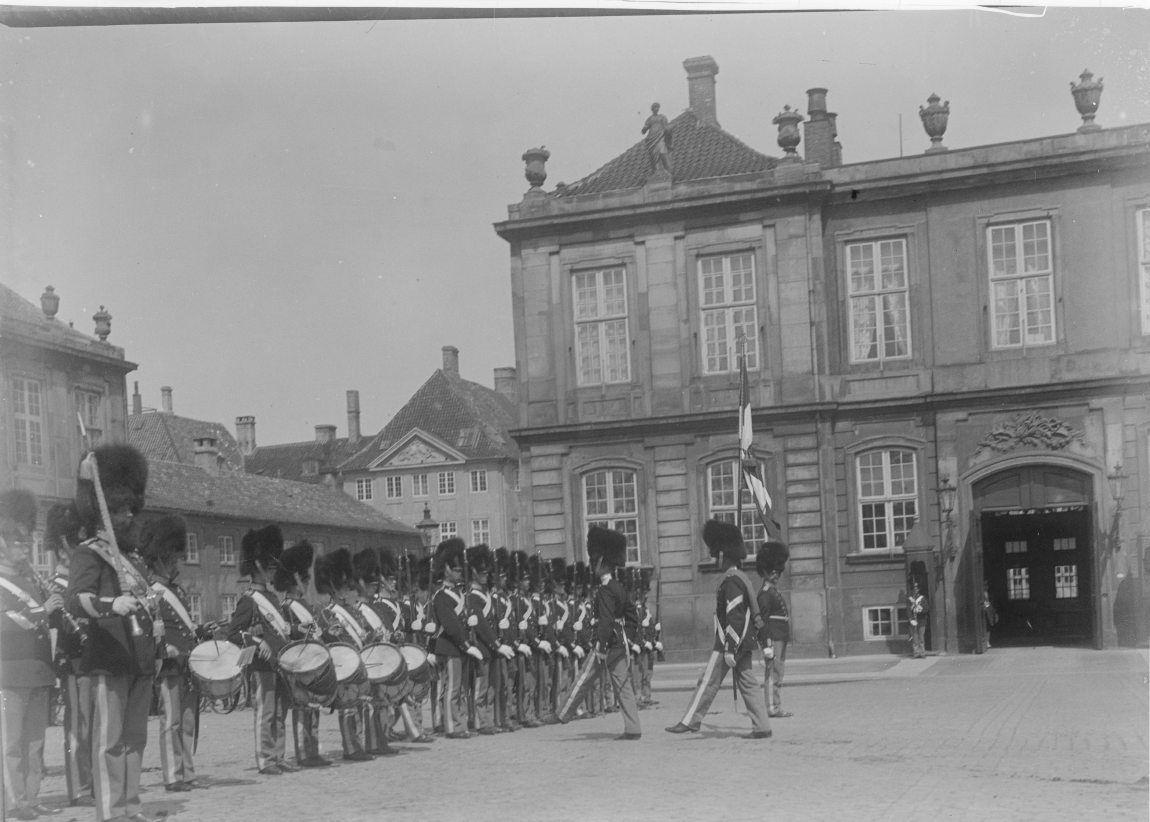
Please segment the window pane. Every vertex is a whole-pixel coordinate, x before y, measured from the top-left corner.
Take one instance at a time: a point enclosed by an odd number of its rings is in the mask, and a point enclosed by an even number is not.
[[[732,460],[712,465],[710,469],[710,508],[734,508],[736,504],[734,480],[736,461]]]
[[[1078,596],[1077,565],[1057,565],[1055,569],[1055,599],[1072,599]]]
[[[626,382],[629,378],[629,364],[627,346],[626,320],[617,320],[604,323],[605,342],[607,353],[607,382]]]
[[[588,516],[599,516],[608,514],[607,491],[607,474],[604,470],[587,475],[584,480],[585,496],[585,507]]]
[[[602,384],[602,367],[599,346],[599,324],[585,324],[577,327],[577,357],[579,369],[579,378],[580,384]]]
[[[1029,575],[1029,571],[1027,567],[1008,568],[1007,587],[1008,600],[1027,600],[1030,598]]]
[[[731,302],[749,302],[755,299],[753,268],[753,255],[748,253],[730,256],[731,282]]]
[[[708,257],[699,259],[702,297],[701,301],[703,306],[718,305],[723,304],[727,301],[725,292],[722,259],[715,257]]]
[[[848,246],[848,264],[849,280],[851,293],[858,293],[874,291],[876,283],[874,268],[874,244],[867,243]]]
[[[626,314],[626,295],[624,269],[609,269],[602,272],[603,278],[604,307],[603,316],[620,316]]]
[[[1021,315],[1017,281],[994,282],[992,292],[995,333],[995,346],[1000,347],[1016,346],[1021,344]]]
[[[598,303],[596,277],[595,272],[587,272],[574,275],[575,315],[577,320],[596,318],[598,314]]]

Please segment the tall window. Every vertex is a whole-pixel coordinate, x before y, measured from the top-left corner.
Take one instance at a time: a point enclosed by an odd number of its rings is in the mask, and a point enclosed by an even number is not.
[[[1139,285],[1141,316],[1141,330],[1143,334],[1150,334],[1150,208],[1142,208],[1137,213],[1137,231],[1139,270]]]
[[[439,496],[450,496],[455,494],[455,471],[438,472],[438,492]]]
[[[1068,565],[1055,565],[1055,599],[1072,599],[1078,597],[1078,577],[1076,564]]]
[[[1028,600],[1030,597],[1029,567],[1014,567],[1007,569],[1007,594],[1009,600]]]
[[[14,376],[12,380],[12,401],[15,438],[15,460],[17,464],[36,466],[42,466],[44,462],[42,387],[39,381]]]
[[[217,543],[219,550],[219,559],[220,565],[225,565],[230,566],[236,564],[236,556],[233,537],[228,535],[220,535],[217,539]]]
[[[189,531],[186,536],[186,545],[185,564],[199,564],[200,560],[198,546],[198,534]]]
[[[987,228],[992,313],[990,318],[993,348],[1018,348],[1052,343],[1055,339],[1053,298],[1054,286],[1050,220],[1041,220]]]
[[[189,615],[194,623],[199,626],[203,621],[202,614],[202,595],[198,593],[188,593]]]
[[[595,385],[626,382],[630,380],[625,272],[623,266],[575,273],[573,279],[576,356],[579,385]]]
[[[221,619],[225,621],[229,621],[235,609],[238,597],[234,594],[223,594],[221,597]]]
[[[48,551],[41,532],[35,532],[32,536],[32,557],[31,564],[36,571],[42,574],[46,575],[52,572],[51,562]]]
[[[416,474],[412,476],[413,486],[412,492],[414,497],[426,497],[429,495],[428,486],[428,474]]]
[[[104,428],[102,411],[103,397],[101,393],[85,390],[76,390],[75,397],[77,411],[84,423],[84,430],[88,437],[88,444],[93,447],[100,443]]]
[[[635,471],[623,469],[608,469],[589,473],[583,477],[583,488],[585,521],[588,527],[598,524],[623,533],[627,538],[627,564],[638,564],[642,560],[638,536],[638,513]]]
[[[489,520],[485,518],[481,519],[471,519],[471,539],[473,545],[486,544],[490,541],[490,533]]]
[[[441,541],[458,536],[458,530],[457,523],[453,521],[446,521],[440,523],[439,527],[440,531],[440,541]]]
[[[887,239],[871,242],[853,243],[846,246],[848,286],[850,305],[850,362],[879,362],[910,357],[910,336],[908,306],[908,283],[905,239]]]
[[[915,453],[903,448],[868,452],[857,457],[858,498],[861,547],[863,551],[887,551],[900,546],[917,518],[917,490]]]
[[[356,480],[356,499],[360,501],[368,501],[373,499],[374,495],[374,483],[372,478],[360,478]]]
[[[476,493],[486,492],[488,490],[487,477],[487,469],[479,469],[470,471],[471,492]]]
[[[708,374],[733,372],[738,369],[738,341],[742,337],[747,369],[758,369],[758,327],[753,252],[702,257],[698,260],[702,339],[702,356],[704,372]]]
[[[753,555],[764,543],[766,539],[765,529],[759,520],[752,497],[739,476],[739,460],[732,459],[712,464],[708,469],[708,504],[710,517],[725,522],[735,523],[738,510],[737,505],[737,493],[742,495],[742,507],[740,527],[749,554]]]
[[[398,475],[386,477],[386,495],[388,499],[397,499],[402,497],[402,477]]]

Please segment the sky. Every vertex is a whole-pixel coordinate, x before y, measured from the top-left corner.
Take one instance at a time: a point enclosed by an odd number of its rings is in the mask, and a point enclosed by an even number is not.
[[[462,377],[491,386],[493,368],[515,365],[508,246],[491,228],[528,189],[521,154],[542,144],[551,152],[545,188],[577,181],[631,146],[656,100],[671,120],[688,105],[684,58],[710,54],[718,63],[717,110],[720,126],[760,152],[780,156],[771,120],[786,104],[805,112],[807,88],[826,87],[847,163],[921,153],[929,144],[916,112],[932,92],[951,104],[945,145],[953,149],[1072,132],[1081,124],[1068,88],[1087,67],[1106,84],[1096,120],[1103,128],[1150,122],[1150,11],[1113,8],[991,10],[811,12],[617,17],[97,26],[0,27],[0,280],[34,303],[49,283],[61,297],[59,319],[92,334],[92,315],[104,304],[113,316],[110,342],[124,348],[146,408],[160,406],[160,386],[172,386],[176,414],[226,423],[254,414],[259,444],[309,440],[323,423],[346,435],[346,389],[359,390],[363,433],[377,432],[441,363],[442,346],[458,347]]]

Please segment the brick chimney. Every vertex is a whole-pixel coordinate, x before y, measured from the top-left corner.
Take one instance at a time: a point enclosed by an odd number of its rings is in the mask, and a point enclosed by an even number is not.
[[[161,404],[161,410],[165,413],[173,413],[172,396],[172,386],[161,386],[161,395],[162,399]]]
[[[718,126],[717,118],[715,78],[719,70],[717,63],[710,55],[684,59],[683,66],[687,73],[688,81],[689,107],[700,120]]]
[[[249,415],[237,416],[235,420],[237,443],[242,455],[246,457],[254,452],[257,446],[256,441],[256,420],[255,416]]]
[[[445,373],[459,378],[459,349],[451,345],[442,347],[442,369]]]
[[[346,390],[347,419],[348,437],[349,442],[353,443],[357,442],[361,435],[360,424],[360,413],[359,394],[358,390]]]
[[[332,442],[336,436],[336,425],[325,424],[327,425],[315,425],[315,442],[322,444]]]
[[[132,415],[139,415],[143,413],[142,401],[142,397],[139,391],[139,382],[135,380],[132,398]]]
[[[809,163],[817,163],[823,168],[834,167],[836,154],[835,141],[836,125],[835,118],[828,114],[826,107],[827,88],[813,88],[808,90],[808,116],[803,125],[803,139],[805,159]]]
[[[518,391],[517,372],[515,367],[500,367],[494,369],[494,390],[514,403],[518,403]]]
[[[219,476],[219,455],[215,438],[206,435],[194,438],[194,461],[196,466],[210,475]]]

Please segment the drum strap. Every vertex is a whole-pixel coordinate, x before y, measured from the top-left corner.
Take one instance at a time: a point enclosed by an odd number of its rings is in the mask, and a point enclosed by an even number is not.
[[[288,604],[298,623],[302,626],[310,626],[314,621],[314,617],[310,611],[303,603],[296,599],[291,599]]]
[[[288,639],[290,632],[290,628],[282,615],[272,604],[262,592],[250,589],[246,592],[252,599],[265,622],[278,632],[283,639]]]
[[[371,606],[366,603],[361,602],[359,607],[361,613],[371,630],[378,633],[384,626],[383,621],[375,610]]]
[[[332,612],[339,621],[344,629],[354,641],[358,648],[362,648],[365,639],[363,629],[351,614],[341,605],[336,604],[332,606]]]
[[[190,632],[194,633],[196,628],[195,624],[187,610],[176,594],[169,588],[158,582],[154,582],[151,587],[176,614],[186,626]]]

